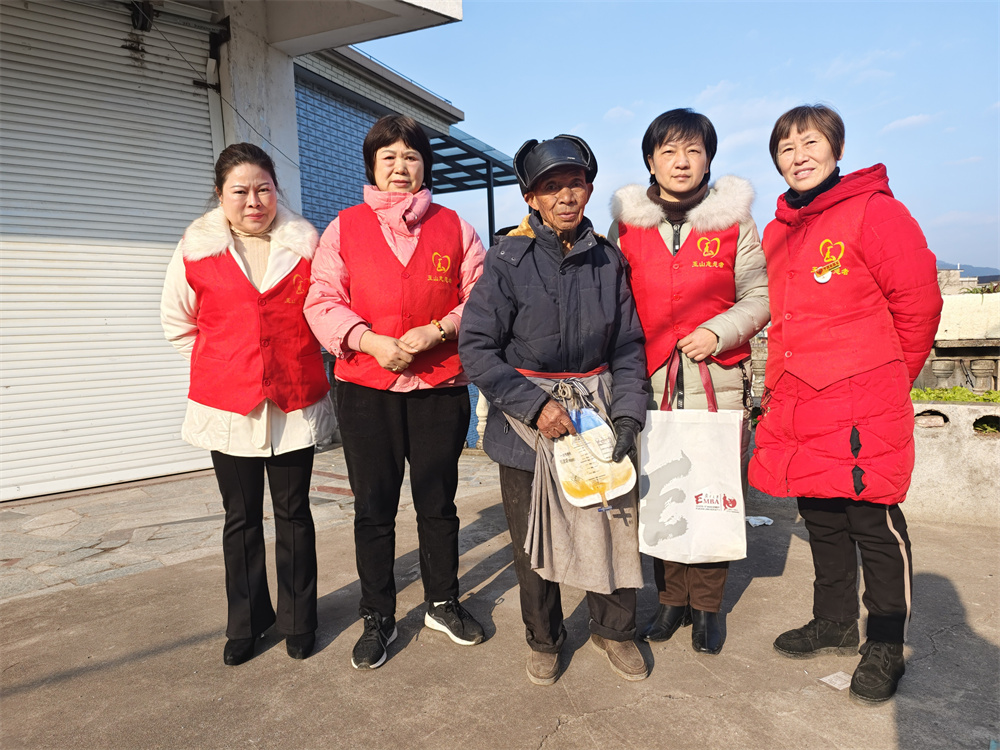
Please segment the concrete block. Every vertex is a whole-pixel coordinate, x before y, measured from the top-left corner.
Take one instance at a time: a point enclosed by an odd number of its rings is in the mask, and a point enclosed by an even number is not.
[[[994,339],[1000,338],[1000,294],[958,294],[945,296],[940,325],[935,337],[936,341]]]
[[[903,507],[908,518],[1000,526],[1000,433],[979,433],[972,428],[976,420],[986,417],[1000,418],[1000,403],[914,402],[914,408],[917,419],[915,430],[915,465],[910,489]]]

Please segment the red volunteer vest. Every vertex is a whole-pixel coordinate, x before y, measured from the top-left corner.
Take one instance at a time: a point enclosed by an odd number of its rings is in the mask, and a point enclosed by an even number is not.
[[[340,212],[340,253],[350,273],[349,290],[352,310],[368,322],[375,333],[398,337],[411,328],[442,318],[459,303],[460,268],[464,257],[459,216],[449,209],[432,204],[421,221],[420,237],[413,256],[404,268],[386,242],[374,210],[365,203]],[[417,355],[408,370],[432,387],[461,374],[462,370],[456,341],[447,341]],[[352,357],[338,362],[335,370],[337,379],[382,390],[388,390],[400,375],[383,369],[374,357],[358,352]]]
[[[679,341],[711,318],[730,309],[736,302],[734,267],[739,237],[739,224],[718,232],[699,233],[692,230],[676,255],[671,255],[657,227],[642,229],[619,221],[619,246],[631,265],[631,284],[639,317],[646,339],[647,375],[650,376],[664,364]],[[750,356],[750,344],[746,344],[709,357],[722,365],[732,365]]]
[[[836,204],[805,223],[790,226],[775,220],[766,227],[762,243],[768,269],[771,327],[768,331],[768,360],[764,384],[772,389],[784,371],[788,371],[818,391],[837,381],[896,360],[905,361],[886,298],[868,269],[861,244],[862,223],[869,195],[859,195]],[[906,262],[901,257],[890,262]]]
[[[191,361],[189,398],[198,403],[245,416],[266,398],[287,413],[317,403],[329,390],[319,344],[305,320],[303,306],[310,279],[310,262],[304,259],[275,287],[262,294],[256,289],[227,250],[224,254],[195,261],[185,261],[186,279],[198,298],[197,335]]]

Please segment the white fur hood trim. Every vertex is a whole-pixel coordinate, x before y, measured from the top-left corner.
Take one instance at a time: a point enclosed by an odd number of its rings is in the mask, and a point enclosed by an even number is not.
[[[664,212],[646,196],[647,188],[637,184],[630,184],[621,188],[614,193],[611,200],[611,214],[614,221],[645,229],[654,227],[665,220]]]
[[[185,232],[182,242],[182,252],[185,260],[195,261],[225,253],[233,242],[229,224],[220,206],[210,211],[194,221]],[[275,220],[270,233],[272,248],[283,248],[307,260],[312,260],[318,241],[318,232],[307,220],[279,204]]]
[[[716,181],[703,201],[688,213],[686,221],[691,223],[694,230],[699,232],[720,231],[738,223],[744,223],[752,219],[751,209],[755,194],[751,185],[747,180],[727,174]],[[621,188],[614,193],[611,202],[611,212],[613,219],[640,228],[652,228],[667,220],[660,207],[648,199],[646,194],[647,188],[637,184],[632,184]]]

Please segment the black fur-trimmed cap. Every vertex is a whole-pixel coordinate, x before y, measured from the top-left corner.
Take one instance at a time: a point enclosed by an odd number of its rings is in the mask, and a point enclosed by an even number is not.
[[[587,143],[581,138],[575,136],[563,134],[546,141],[528,140],[518,150],[514,158],[514,170],[519,182],[522,194],[529,192],[534,183],[545,173],[557,167],[574,166],[585,169],[587,183],[592,183],[598,171],[597,161]]]

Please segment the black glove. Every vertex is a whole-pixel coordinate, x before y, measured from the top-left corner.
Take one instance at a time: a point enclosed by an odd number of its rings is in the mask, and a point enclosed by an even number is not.
[[[632,454],[635,449],[636,440],[641,430],[639,422],[632,417],[622,416],[613,420],[613,423],[616,435],[616,441],[612,456],[612,461],[617,462],[621,460],[628,454]]]

